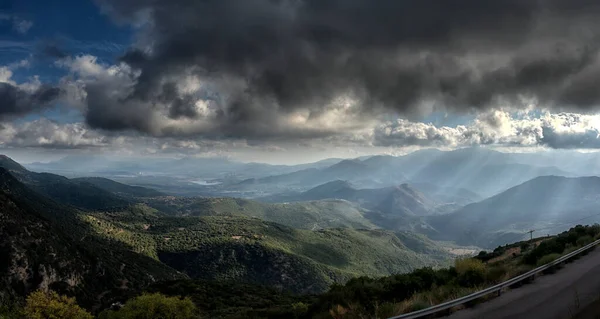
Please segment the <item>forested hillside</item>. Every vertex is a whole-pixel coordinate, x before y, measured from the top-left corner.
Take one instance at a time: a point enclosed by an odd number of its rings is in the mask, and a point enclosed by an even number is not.
[[[158,280],[185,278],[186,276],[151,258],[132,252],[125,243],[98,236],[84,220],[82,213],[43,197],[28,189],[4,169],[0,167],[0,204],[2,214],[0,220],[0,249],[2,264],[0,277],[3,283],[0,295],[12,298],[19,298],[39,288],[50,289],[76,296],[81,303],[90,307],[97,307],[108,304],[111,300],[121,295],[127,290],[136,290]]]
[[[73,180],[56,175],[29,172],[16,163],[6,160],[12,170],[0,169],[2,218],[0,222],[2,260],[10,261],[2,266],[2,299],[17,302],[35,289],[50,289],[66,295],[75,296],[80,304],[93,311],[105,307],[113,301],[136,292],[155,282],[185,278],[252,283],[296,293],[319,293],[325,291],[333,284],[341,284],[357,276],[382,276],[410,271],[423,266],[441,267],[448,264],[452,257],[445,247],[424,237],[404,232],[396,233],[379,229],[366,216],[371,212],[351,202],[333,199],[294,203],[270,204],[227,198],[180,198],[168,196],[155,196],[151,190],[133,188],[97,179]]]
[[[320,292],[333,283],[342,283],[353,277],[363,275],[378,276],[407,271],[423,265],[439,266],[449,263],[450,255],[440,246],[423,238],[400,236],[388,231],[341,228],[312,231],[297,229],[258,219],[234,216],[178,217],[162,216],[144,212],[143,207],[131,211],[93,214],[87,217],[99,235],[119,240],[132,246],[133,250],[154,258],[195,278],[244,281],[260,283],[297,292]]]

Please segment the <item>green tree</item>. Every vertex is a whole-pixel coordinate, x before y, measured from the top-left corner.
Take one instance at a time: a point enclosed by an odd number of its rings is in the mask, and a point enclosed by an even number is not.
[[[77,305],[75,298],[70,298],[65,296],[59,295],[55,292],[51,291],[47,292],[39,290],[30,294],[27,298],[24,310],[25,317],[29,319],[93,319],[91,314]]]
[[[190,298],[168,297],[159,293],[152,294],[144,294],[126,302],[124,306],[117,311],[110,311],[103,316],[103,318],[112,319],[187,319],[198,318],[197,314],[197,310]]]

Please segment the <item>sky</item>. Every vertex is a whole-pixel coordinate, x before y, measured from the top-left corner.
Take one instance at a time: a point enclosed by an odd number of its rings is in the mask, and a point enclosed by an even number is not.
[[[600,149],[600,50],[600,2],[585,0],[504,1],[388,0],[96,0],[5,0],[0,2],[0,152],[36,161],[76,153],[146,156],[226,156],[245,161],[280,163],[301,163],[329,157],[354,157],[370,154],[401,154],[420,148],[434,147],[446,149],[480,146],[510,151],[574,150],[591,152]]]

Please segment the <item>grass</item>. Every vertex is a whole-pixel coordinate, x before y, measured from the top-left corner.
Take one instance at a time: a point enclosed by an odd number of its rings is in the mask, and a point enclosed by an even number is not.
[[[551,253],[540,258],[537,262],[536,266],[539,267],[550,263],[554,261],[562,256],[562,254],[556,253]]]

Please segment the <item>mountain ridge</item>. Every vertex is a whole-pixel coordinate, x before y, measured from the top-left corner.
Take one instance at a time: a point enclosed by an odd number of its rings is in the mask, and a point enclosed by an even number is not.
[[[503,233],[512,233],[523,235],[525,230],[550,227],[593,215],[600,203],[600,177],[593,176],[586,177],[540,176],[518,185],[496,195],[476,203],[470,204],[448,215],[431,217],[429,221],[441,234],[453,234],[460,238],[459,243],[479,244],[486,248],[499,244],[492,237],[502,235],[502,233],[493,234],[489,232],[507,230]],[[513,238],[509,236],[505,241]]]

